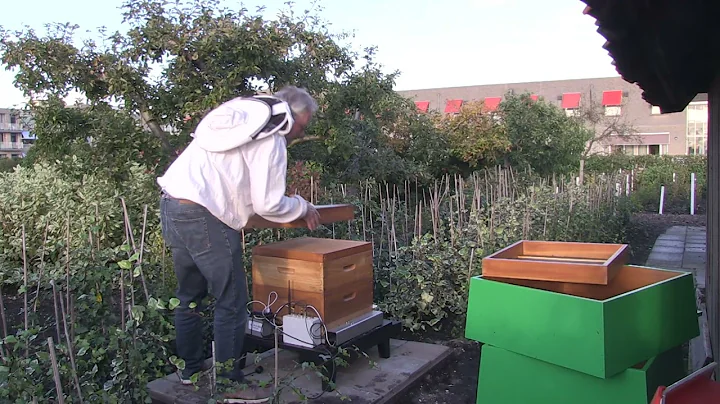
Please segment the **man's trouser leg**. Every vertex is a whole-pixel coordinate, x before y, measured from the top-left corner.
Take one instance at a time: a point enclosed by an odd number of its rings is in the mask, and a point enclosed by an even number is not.
[[[171,248],[178,284],[177,297],[180,301],[175,318],[178,352],[179,356],[186,361],[186,367],[199,372],[203,357],[202,324],[199,315],[202,300],[209,291],[215,298],[214,333],[216,362],[222,366],[231,365],[227,372],[220,371],[217,375],[238,381],[242,380],[242,371],[237,364],[242,354],[247,316],[246,305],[248,300],[243,259],[241,235],[217,219],[200,205],[186,203],[170,198],[163,198],[161,204],[161,215],[166,242]],[[197,307],[189,308],[194,303]]]

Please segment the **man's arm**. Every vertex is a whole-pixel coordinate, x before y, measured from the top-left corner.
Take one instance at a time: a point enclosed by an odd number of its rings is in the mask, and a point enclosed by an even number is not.
[[[270,221],[278,223],[288,223],[305,217],[309,204],[300,196],[289,197],[285,196],[286,188],[287,162],[287,153],[285,139],[278,136],[270,136],[270,137],[250,142],[243,148],[242,152],[249,169],[251,188],[251,197],[254,211],[258,215]]]

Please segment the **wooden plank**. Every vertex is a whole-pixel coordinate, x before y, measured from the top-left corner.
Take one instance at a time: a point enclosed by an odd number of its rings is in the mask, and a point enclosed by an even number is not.
[[[708,161],[707,174],[707,239],[706,252],[707,256],[706,263],[706,289],[705,293],[709,335],[715,360],[720,359],[720,187],[716,186],[720,183],[720,74],[713,84],[708,94],[709,98],[708,104],[709,112],[707,147],[707,157]]]
[[[368,242],[337,239],[306,237],[302,237],[258,246],[253,248],[253,256],[262,256],[325,263],[345,257],[362,253],[371,253],[372,249],[372,244]]]
[[[610,257],[622,247],[622,244],[589,243],[577,242],[536,241],[523,241],[523,251],[525,255],[559,256],[560,257],[577,257],[601,259],[606,259]]]
[[[344,221],[350,221],[354,219],[354,206],[349,204],[336,204],[332,205],[314,205],[320,216],[320,224],[329,224]],[[255,214],[248,222],[245,227],[247,229],[282,228],[307,228],[306,222],[302,219],[287,223],[278,223],[270,221]]]
[[[491,277],[590,284],[607,285],[627,262],[628,258],[628,246],[621,244],[610,244],[563,242],[529,241],[521,241],[483,259],[482,273],[486,276]]]
[[[396,402],[403,394],[423,377],[446,362],[452,351],[449,347],[441,345],[391,339],[391,358],[380,358],[376,348],[369,349],[366,353],[377,366],[372,366],[362,358],[351,362],[349,367],[338,367],[337,392],[328,392],[319,398],[307,400],[309,404],[318,404],[342,401],[338,395],[346,396],[355,404],[385,404]],[[193,386],[181,386],[177,376],[172,375],[151,382],[147,385],[155,404],[207,404],[209,397],[207,386],[207,377],[203,378],[200,389],[196,391]],[[320,380],[312,369],[300,370],[298,362],[299,356],[295,353],[279,349],[279,378],[294,377],[293,384],[308,396],[316,396],[320,391]],[[261,354],[257,363],[266,369],[262,375],[251,375],[249,379],[268,380],[274,372],[274,349]],[[286,388],[279,399],[283,403],[298,403],[302,401],[292,390]],[[255,355],[249,354],[247,372],[255,368]]]
[[[438,345],[436,350],[440,353],[432,352],[433,357],[421,367],[417,372],[411,373],[409,377],[393,387],[393,388],[373,404],[385,404],[394,403],[399,397],[405,393],[429,373],[441,367],[448,359],[451,355],[452,351],[446,347]],[[413,344],[418,344],[417,342],[413,342]]]

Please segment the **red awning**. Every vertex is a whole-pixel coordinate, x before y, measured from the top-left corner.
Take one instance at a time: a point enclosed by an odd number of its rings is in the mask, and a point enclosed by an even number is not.
[[[415,104],[419,111],[425,113],[428,111],[429,107],[429,101],[416,101]]]
[[[484,99],[484,105],[486,110],[489,111],[496,111],[499,105],[502,100],[502,97],[488,97]]]
[[[581,93],[564,93],[562,97],[562,109],[574,109],[579,108],[580,103]]]
[[[530,97],[533,101],[537,101],[538,99],[538,95],[534,94],[533,93]]]
[[[603,106],[620,106],[622,103],[622,90],[617,90],[615,91],[607,91],[603,92],[603,96],[602,101]]]
[[[446,113],[459,113],[463,102],[463,100],[459,99],[457,100],[448,100],[444,111]]]

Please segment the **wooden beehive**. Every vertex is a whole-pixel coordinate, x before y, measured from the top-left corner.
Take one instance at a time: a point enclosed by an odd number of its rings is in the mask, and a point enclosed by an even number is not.
[[[524,240],[513,244],[483,259],[482,270],[484,276],[489,277],[588,284],[608,285],[622,267],[627,263],[629,254],[628,246],[623,244],[613,244],[545,241],[530,241]]]
[[[281,308],[279,315],[287,314],[289,310],[282,305],[295,302],[302,311],[301,305],[310,305],[316,308],[328,328],[333,328],[372,310],[373,298],[373,272],[372,249],[370,243],[355,241],[304,237],[255,247],[253,251],[252,273],[253,279],[253,299],[267,304],[275,299],[269,299],[271,292],[276,292],[278,298],[271,307],[274,312]],[[316,316],[312,310],[307,310],[308,316]],[[253,309],[259,311],[262,307],[256,304]]]

